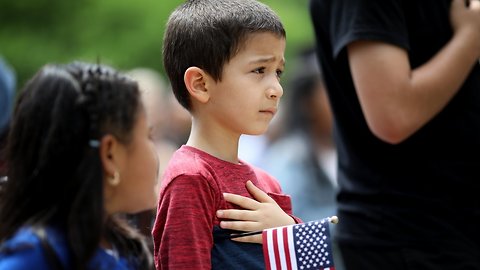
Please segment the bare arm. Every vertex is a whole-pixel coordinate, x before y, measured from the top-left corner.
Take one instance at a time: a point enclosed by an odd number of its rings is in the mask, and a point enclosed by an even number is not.
[[[480,50],[480,4],[474,0],[469,8],[465,7],[462,0],[453,0],[451,11],[451,22],[454,29],[454,35],[450,42],[429,61],[416,69],[411,69],[407,53],[404,49],[381,42],[367,41],[357,41],[348,45],[348,52],[351,72],[363,112],[370,129],[377,137],[389,143],[395,144],[403,141],[423,126],[442,110],[459,89],[479,56]]]

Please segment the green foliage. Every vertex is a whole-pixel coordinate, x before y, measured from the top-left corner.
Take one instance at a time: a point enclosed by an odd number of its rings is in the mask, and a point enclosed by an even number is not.
[[[58,0],[17,0],[15,1],[0,1],[0,54],[15,68],[19,87],[43,65],[50,62],[63,63],[75,60],[79,60],[105,63],[124,70],[140,66],[151,67],[163,73],[161,50],[164,28],[170,12],[183,1],[177,0],[82,0],[78,1]],[[307,0],[264,0],[263,2],[271,6],[281,17],[287,31],[287,72],[288,70],[288,59],[300,48],[313,42],[312,30],[307,7]]]

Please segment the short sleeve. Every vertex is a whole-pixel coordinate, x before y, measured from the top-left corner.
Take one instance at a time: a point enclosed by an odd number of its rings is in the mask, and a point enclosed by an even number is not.
[[[213,240],[212,231],[215,214],[216,205],[214,192],[206,179],[199,175],[181,175],[173,179],[165,189],[161,196],[153,233],[156,255],[156,264],[158,269],[187,269],[194,266],[198,269],[211,269],[211,264],[210,251],[213,245]]]
[[[403,5],[401,0],[334,0],[331,5],[330,30],[334,57],[336,58],[343,49],[351,42],[361,40],[370,40],[386,42],[403,48],[408,49],[408,38],[406,22],[403,10]]]

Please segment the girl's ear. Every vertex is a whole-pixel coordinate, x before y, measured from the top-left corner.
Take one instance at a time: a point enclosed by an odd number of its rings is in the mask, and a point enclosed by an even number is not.
[[[207,88],[207,81],[210,79],[208,74],[200,68],[196,67],[189,67],[185,72],[184,76],[184,80],[186,87],[192,98],[196,100],[201,103],[207,103],[210,98],[210,94]]]
[[[117,139],[113,135],[107,134],[101,138],[100,145],[100,157],[104,172],[105,176],[113,176],[118,169],[118,160],[120,155],[119,150],[120,145]]]

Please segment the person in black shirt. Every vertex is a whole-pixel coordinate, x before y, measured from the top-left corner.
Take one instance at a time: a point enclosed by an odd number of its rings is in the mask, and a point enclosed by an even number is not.
[[[335,136],[339,160],[338,182],[340,190],[337,198],[339,222],[336,229],[336,240],[339,244],[346,269],[480,269],[480,169],[480,70],[478,60],[480,53],[480,1],[470,1],[468,7],[463,0],[425,0],[421,1],[391,0],[374,1],[366,0],[311,0],[310,9],[315,31],[319,58],[335,118]]]

